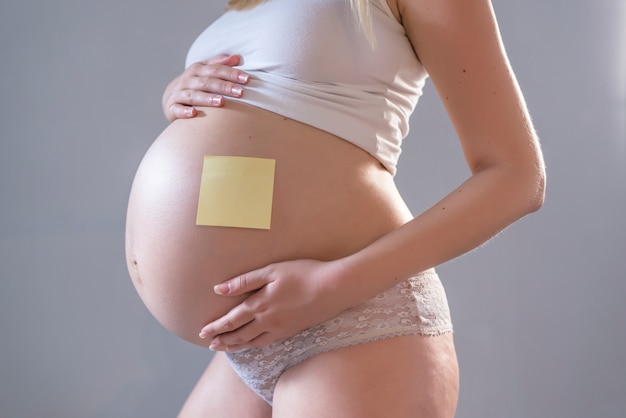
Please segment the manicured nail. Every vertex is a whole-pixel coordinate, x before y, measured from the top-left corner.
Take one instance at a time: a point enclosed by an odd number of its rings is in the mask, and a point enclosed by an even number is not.
[[[243,83],[247,83],[249,80],[249,75],[247,74],[239,74],[238,76],[238,80]]]
[[[243,91],[243,88],[239,86],[235,86],[231,88],[231,92],[233,95],[238,97],[242,95]]]
[[[223,283],[214,286],[214,292],[219,295],[224,295],[228,294],[229,290],[229,286],[228,283]]]
[[[211,102],[213,105],[220,106],[223,104],[224,98],[221,96],[214,96],[211,98]]]

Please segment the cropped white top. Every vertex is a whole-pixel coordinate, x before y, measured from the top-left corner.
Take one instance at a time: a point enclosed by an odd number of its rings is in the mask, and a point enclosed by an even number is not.
[[[348,0],[267,0],[255,8],[242,11],[227,11],[198,37],[189,50],[186,62],[187,66],[219,54],[240,54],[243,59],[241,69],[249,73],[251,77],[241,101],[270,111],[326,131],[350,142],[368,152],[380,161],[390,173],[395,174],[402,141],[408,133],[410,116],[421,94],[427,74],[414,52],[402,25],[395,19],[386,0],[371,0],[373,28],[377,46],[371,46],[353,14]]]

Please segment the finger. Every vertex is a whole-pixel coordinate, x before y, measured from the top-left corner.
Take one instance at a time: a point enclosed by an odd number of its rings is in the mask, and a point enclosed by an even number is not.
[[[250,76],[246,72],[239,69],[224,65],[205,65],[195,69],[194,74],[199,77],[204,77],[225,80],[241,84],[246,84],[249,80]]]
[[[224,104],[224,98],[222,95],[193,89],[187,89],[179,92],[170,100],[176,104],[187,106],[196,106],[219,107]]]
[[[253,321],[254,317],[254,313],[248,310],[245,305],[238,305],[225,315],[203,327],[198,336],[203,339],[212,339],[221,334],[229,333],[235,331]]]
[[[201,62],[201,63],[206,65],[219,64],[231,66],[235,66],[240,64],[241,60],[240,55],[234,54],[230,55],[226,54],[221,54],[216,56]]]
[[[172,120],[177,119],[182,119],[191,118],[196,116],[197,112],[192,106],[187,106],[177,103],[170,105],[168,115],[168,119]]]
[[[188,88],[195,91],[212,93],[235,97],[241,97],[243,93],[243,87],[240,85],[231,81],[221,79],[208,76],[204,77],[196,77],[190,84]]]
[[[274,335],[268,332],[265,332],[248,342],[243,344],[219,346],[213,350],[220,351],[235,352],[257,348],[266,346],[278,340]]]
[[[247,84],[250,78],[249,74],[242,70],[234,67],[234,65],[237,65],[242,61],[237,54],[232,56],[227,56],[215,57],[209,60],[195,63],[188,67],[181,76],[180,80],[184,85],[187,80],[197,77],[202,77],[215,78],[243,84]]]
[[[214,293],[221,295],[236,296],[257,290],[265,286],[269,281],[267,277],[265,268],[246,273],[214,286]]]
[[[224,65],[230,66],[232,67],[237,66],[242,64],[242,59],[240,55],[236,54],[233,54],[228,56],[221,62],[223,66]]]
[[[259,336],[265,333],[259,326],[257,321],[253,321],[233,332],[218,335],[211,340],[210,349],[220,351],[231,351],[230,347],[246,347],[253,343]]]

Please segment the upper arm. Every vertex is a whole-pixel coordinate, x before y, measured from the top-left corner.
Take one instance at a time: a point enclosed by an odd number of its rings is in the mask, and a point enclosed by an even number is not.
[[[540,164],[537,139],[521,93],[505,52],[490,0],[398,0],[399,11],[405,28],[416,53],[428,72],[460,139],[469,166],[474,171],[493,164],[535,165]]]

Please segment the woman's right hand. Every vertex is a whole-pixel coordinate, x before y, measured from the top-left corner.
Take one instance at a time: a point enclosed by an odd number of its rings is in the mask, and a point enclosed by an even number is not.
[[[224,96],[241,97],[243,93],[243,86],[249,81],[249,75],[240,69],[232,68],[241,64],[241,57],[237,55],[219,55],[210,59],[193,64],[171,82],[167,87],[163,95],[162,104],[165,116],[171,122],[177,119],[186,118],[193,118],[198,114],[194,106],[204,106],[219,107],[224,104]]]

